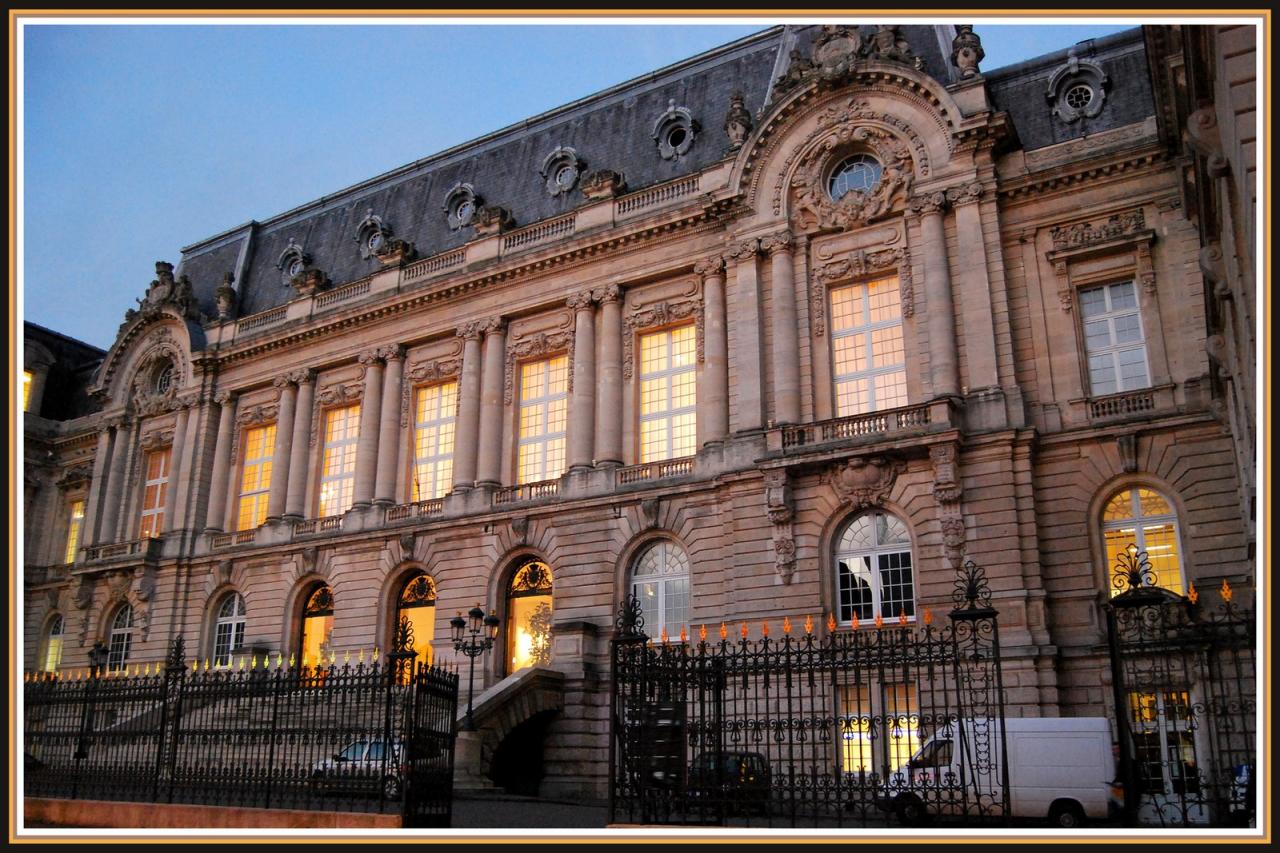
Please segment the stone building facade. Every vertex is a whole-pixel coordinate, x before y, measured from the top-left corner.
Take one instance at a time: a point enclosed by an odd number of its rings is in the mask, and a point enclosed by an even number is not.
[[[1185,153],[1188,93],[1165,73],[1187,36],[1243,45],[1250,29],[1142,27],[996,71],[981,70],[982,42],[970,26],[776,27],[279,215],[186,246],[177,269],[164,262],[86,385],[93,405],[57,421],[28,417],[24,664],[29,668],[82,669],[95,641],[110,647],[112,669],[160,661],[175,636],[218,666],[268,651],[310,662],[387,646],[399,615],[412,619],[422,654],[453,661],[448,618],[479,603],[503,620],[498,646],[477,671],[478,770],[504,780],[510,742],[541,744],[541,792],[602,797],[608,760],[608,642],[620,598],[639,591],[651,635],[676,643],[683,628],[832,614],[842,631],[878,617],[913,620],[949,604],[956,566],[969,559],[984,567],[1000,614],[1011,714],[1109,714],[1103,611],[1117,551],[1134,539],[1150,553],[1158,583],[1181,593],[1252,580],[1252,261],[1247,240],[1206,260],[1205,250],[1252,226],[1251,166],[1233,160],[1231,192],[1187,181],[1187,168],[1221,170],[1214,156]],[[1221,77],[1189,100],[1227,104],[1247,89]],[[1218,280],[1226,282],[1228,314],[1206,313]],[[1244,130],[1220,125],[1219,146],[1243,146]]]

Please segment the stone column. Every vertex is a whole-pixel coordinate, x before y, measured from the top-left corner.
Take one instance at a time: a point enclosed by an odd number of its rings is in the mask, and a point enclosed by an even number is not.
[[[789,232],[783,231],[762,239],[762,247],[771,257],[772,335],[772,380],[774,403],[774,420],[781,424],[792,424],[800,422],[800,380],[798,326],[793,260],[793,241]]]
[[[464,340],[463,358],[459,386],[459,403],[454,448],[453,487],[455,491],[464,491],[472,488],[476,480],[481,397],[481,345],[482,329],[480,323],[472,322],[458,328],[457,335]]]
[[[596,375],[595,463],[600,466],[619,466],[623,464],[622,443],[622,400],[623,390],[622,367],[622,319],[621,290],[616,284],[594,291],[593,298],[600,304],[601,318],[598,367]]]
[[[292,378],[287,375],[280,376],[273,380],[273,384],[281,390],[272,459],[272,470],[268,496],[267,521],[279,520],[285,511],[289,472],[293,440],[294,418],[296,406],[297,388]]]
[[[186,473],[182,463],[185,457],[188,420],[192,409],[185,407],[177,410],[175,428],[170,453],[170,466],[164,510],[164,519],[161,532],[168,532],[178,529],[176,514],[179,506],[178,499],[179,487]]]
[[[381,403],[379,449],[374,497],[374,503],[381,505],[391,505],[395,503],[396,468],[399,460],[398,454],[400,423],[399,409],[401,400],[404,359],[404,348],[395,344],[380,351],[386,360],[386,365]]]
[[[86,508],[86,515],[81,540],[81,547],[99,543],[97,527],[103,511],[102,503],[105,498],[105,483],[111,460],[113,430],[110,425],[104,423],[99,430],[92,475]]]
[[[569,471],[587,470],[593,466],[595,402],[596,398],[595,373],[595,322],[594,299],[588,290],[569,297],[566,305],[575,312],[575,332],[572,383],[567,442],[567,460]]]
[[[114,429],[110,466],[105,489],[104,505],[99,537],[100,543],[109,543],[117,541],[117,525],[120,507],[125,497],[126,464],[132,442],[133,427],[127,418],[120,418]]]
[[[699,435],[698,443],[700,447],[709,443],[721,443],[728,436],[728,354],[725,297],[724,288],[725,283],[724,260],[720,255],[699,261],[694,270],[703,279],[704,325],[704,362],[697,391],[697,427]]]
[[[290,521],[298,521],[305,517],[305,501],[311,422],[314,404],[315,370],[303,369],[292,374],[291,378],[298,386],[297,400],[294,414],[290,457],[288,467],[284,518]]]
[[[382,350],[373,350],[360,354],[359,360],[365,367],[364,387],[362,398],[354,484],[354,508],[366,508],[371,505],[375,486],[384,365]]]
[[[501,452],[503,436],[504,371],[505,363],[505,323],[498,317],[485,322],[483,328],[485,334],[477,467],[477,485],[501,486]]]
[[[213,400],[221,407],[216,438],[209,500],[206,510],[206,532],[219,532],[224,529],[227,495],[230,483],[232,442],[234,428],[235,406],[235,396],[230,392],[224,391],[217,394]]]
[[[730,255],[736,262],[735,300],[731,314],[735,342],[736,388],[738,394],[735,423],[730,424],[735,432],[758,430],[764,426],[763,366],[760,323],[761,319],[757,258],[759,251],[759,240],[752,239],[733,245]]]
[[[947,199],[955,214],[958,254],[957,263],[957,288],[964,296],[961,307],[966,337],[966,384],[972,389],[998,387],[999,383],[990,277],[987,263],[986,242],[984,237],[979,204],[985,188],[981,183],[975,182],[947,190]]]
[[[202,472],[200,459],[206,454],[204,437],[209,419],[206,407],[209,401],[206,395],[188,400],[186,411],[186,429],[181,461],[181,473],[176,482],[176,509],[169,529],[176,530],[199,530],[198,521],[194,515],[193,496],[198,493]]]
[[[921,218],[923,264],[927,305],[927,330],[930,358],[930,373],[935,397],[957,395],[959,390],[957,350],[953,317],[954,308],[943,220],[943,213],[947,205],[945,193],[940,191],[912,198],[911,210]]]

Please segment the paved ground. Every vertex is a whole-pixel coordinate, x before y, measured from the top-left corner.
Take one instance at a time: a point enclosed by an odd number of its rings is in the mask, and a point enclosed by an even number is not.
[[[487,795],[479,798],[454,797],[452,828],[514,828],[602,828],[606,826],[608,814],[607,803],[571,802],[505,795]]]

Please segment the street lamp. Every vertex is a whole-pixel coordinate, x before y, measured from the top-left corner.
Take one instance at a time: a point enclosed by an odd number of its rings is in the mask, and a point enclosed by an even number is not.
[[[464,619],[460,610],[450,622],[455,651],[460,652],[470,658],[468,697],[468,704],[462,727],[462,731],[474,731],[472,702],[474,682],[474,672],[475,658],[489,651],[493,647],[498,631],[500,621],[492,611],[486,616],[480,605],[476,604],[468,613],[469,618]]]

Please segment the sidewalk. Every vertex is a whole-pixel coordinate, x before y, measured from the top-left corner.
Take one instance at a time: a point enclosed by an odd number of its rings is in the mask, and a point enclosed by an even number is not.
[[[476,797],[456,795],[453,804],[452,828],[520,829],[525,828],[579,828],[588,829],[605,828],[609,811],[606,803],[587,801],[578,802],[560,801],[505,794],[488,794]]]

